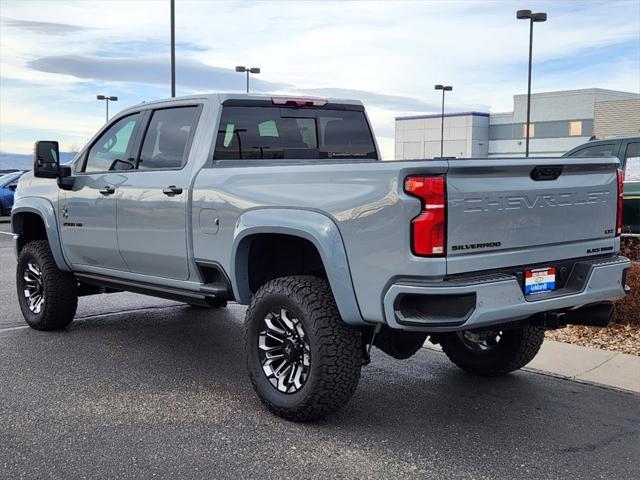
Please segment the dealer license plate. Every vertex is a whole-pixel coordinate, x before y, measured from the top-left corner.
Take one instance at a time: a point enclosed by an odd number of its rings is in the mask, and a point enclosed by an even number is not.
[[[525,294],[530,295],[556,290],[556,267],[549,267],[547,268],[543,268],[525,271]]]

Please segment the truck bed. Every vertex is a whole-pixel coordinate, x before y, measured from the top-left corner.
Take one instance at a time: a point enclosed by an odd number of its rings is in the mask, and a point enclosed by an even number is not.
[[[619,240],[615,233],[617,190],[617,159],[568,159],[505,158],[499,159],[344,162],[305,162],[299,165],[292,161],[241,163],[225,162],[200,171],[194,183],[192,216],[194,258],[230,259],[221,265],[230,272],[234,230],[243,213],[258,209],[277,209],[284,218],[301,210],[320,213],[336,224],[344,244],[362,317],[370,322],[384,319],[380,299],[390,284],[400,279],[440,282],[449,277],[526,265],[614,254],[619,250]],[[405,179],[410,176],[442,176],[446,177],[446,248],[442,255],[429,257],[417,256],[411,250],[411,221],[421,213],[421,201],[403,191]],[[219,217],[219,235],[210,235],[198,227],[202,210],[214,210]]]

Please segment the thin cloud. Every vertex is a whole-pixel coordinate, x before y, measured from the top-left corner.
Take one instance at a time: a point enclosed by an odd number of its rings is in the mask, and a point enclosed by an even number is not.
[[[301,89],[298,91],[311,95],[330,97],[335,97],[350,98],[360,100],[364,103],[374,105],[379,108],[391,110],[410,111],[420,111],[424,110],[429,111],[437,110],[440,107],[434,103],[425,102],[419,99],[412,97],[396,95],[390,95],[367,91],[354,89],[332,88],[313,88],[311,89]]]
[[[49,22],[24,20],[8,18],[2,18],[2,22],[7,26],[21,29],[40,34],[55,35],[66,35],[86,31],[87,28],[72,24]]]
[[[26,63],[28,67],[43,72],[71,75],[77,78],[84,79],[149,84],[168,84],[170,72],[167,57],[127,58],[107,58],[94,56],[76,55],[44,56]],[[176,79],[182,88],[187,88],[195,90],[218,91],[237,90],[240,83],[241,76],[232,69],[209,66],[199,61],[178,59],[176,66]],[[252,78],[252,88],[257,91],[275,91],[283,89],[285,85],[256,78]]]
[[[499,2],[417,2],[413,1],[301,2],[255,1],[177,2],[176,17],[177,88],[179,94],[218,91],[244,91],[244,76],[232,70],[236,63],[262,67],[262,73],[251,77],[251,91],[356,98],[364,102],[386,157],[393,158],[394,117],[440,111],[440,97],[431,86],[445,82],[455,87],[446,100],[446,111],[474,110],[511,111],[513,95],[526,92],[528,27],[515,18],[515,11],[523,5],[507,0]],[[104,9],[104,0],[75,2],[61,0],[0,2],[3,6],[0,107],[1,149],[30,152],[29,138],[54,126],[63,144],[91,134],[104,120],[104,104],[94,101],[97,93],[118,94],[116,109],[169,95],[169,6],[167,0],[126,2],[126,9]],[[577,2],[560,0],[538,4],[549,16],[548,22],[535,26],[533,91],[559,90],[592,87],[638,91],[639,25],[638,1]],[[55,111],[55,119],[42,114]]]
[[[117,58],[79,55],[44,56],[28,62],[27,67],[43,72],[71,75],[81,79],[162,85],[167,84],[169,76],[168,63],[166,57],[128,58]],[[252,76],[251,83],[252,91],[261,92],[288,92],[320,96],[358,99],[369,105],[384,109],[404,111],[433,111],[438,109],[438,105],[407,96],[383,94],[364,90],[337,88],[309,88],[301,89],[285,83],[267,81]],[[181,87],[199,91],[237,91],[242,83],[239,74],[232,69],[212,66],[193,60],[177,60],[177,82]]]

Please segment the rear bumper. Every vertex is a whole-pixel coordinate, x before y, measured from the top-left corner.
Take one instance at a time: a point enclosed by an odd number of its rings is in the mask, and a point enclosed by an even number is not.
[[[631,261],[622,256],[603,259],[587,260],[576,263],[569,279],[564,287],[552,292],[526,297],[516,277],[508,274],[494,274],[464,279],[458,279],[433,284],[413,280],[402,281],[391,285],[385,294],[383,302],[386,322],[392,328],[404,330],[430,332],[443,332],[484,327],[524,319],[538,313],[559,310],[565,310],[589,304],[613,300],[625,296],[623,276]]]

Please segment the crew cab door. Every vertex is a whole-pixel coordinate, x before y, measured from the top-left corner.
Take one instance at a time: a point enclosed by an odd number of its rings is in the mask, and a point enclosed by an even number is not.
[[[193,137],[201,109],[200,105],[185,105],[176,107],[157,109],[149,112],[148,119],[140,145],[136,169],[130,172],[125,182],[118,186],[117,203],[117,236],[120,252],[131,272],[136,273],[183,280],[189,277],[186,221],[189,190],[190,169],[187,162]]]
[[[72,190],[61,190],[58,216],[63,248],[70,263],[75,266],[90,266],[121,270],[128,270],[118,248],[116,229],[116,192],[126,179],[127,172],[135,166],[132,151],[141,118],[139,112],[116,119],[88,149],[76,171],[74,184]]]

